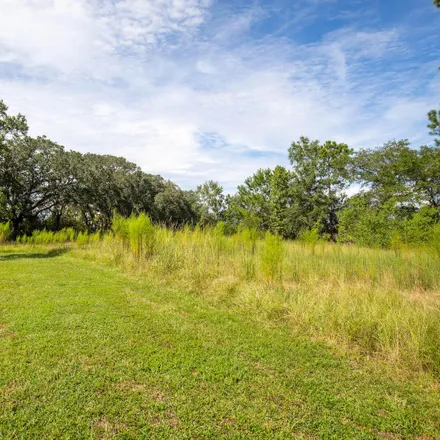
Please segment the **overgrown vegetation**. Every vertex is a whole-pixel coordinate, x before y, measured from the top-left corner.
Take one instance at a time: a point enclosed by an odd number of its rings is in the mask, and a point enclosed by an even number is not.
[[[242,187],[230,201],[231,208],[221,210],[226,201],[216,184],[211,183],[199,188],[205,202],[216,207],[210,211],[205,205],[200,225],[184,226],[170,217],[169,222],[157,223],[144,212],[125,217],[116,209],[107,217],[107,229],[101,230],[82,228],[42,229],[15,236],[18,243],[35,245],[77,243],[87,256],[141,272],[157,283],[157,279],[202,293],[206,291],[268,316],[280,316],[291,321],[294,326],[312,335],[338,340],[342,339],[367,353],[380,355],[406,367],[440,372],[439,347],[440,334],[439,319],[440,258],[439,187],[436,186],[438,147],[409,150],[406,143],[392,143],[373,151],[362,151],[350,162],[350,150],[344,145],[329,143],[323,145],[304,139],[292,146],[290,153],[297,177],[283,169],[260,171]],[[350,165],[370,183],[369,189],[346,200],[340,210],[325,218],[328,206],[335,207],[345,184],[342,180]],[[289,223],[273,213],[284,213],[291,222],[297,222],[297,242],[282,241]],[[10,221],[0,224],[0,242],[14,239],[14,230]],[[429,166],[434,170],[426,180],[418,182],[414,174],[405,175],[405,169],[420,170]],[[327,168],[333,160],[340,171],[339,177]],[[304,180],[298,188],[282,179]],[[289,198],[291,187],[298,191],[298,201]],[[321,186],[325,198],[320,197],[315,185]],[[300,209],[307,209],[297,218],[295,213]],[[247,199],[246,209],[239,205]],[[54,224],[50,215],[45,221]],[[231,216],[231,209],[240,214]]]
[[[189,192],[160,176],[150,175],[122,157],[72,152],[44,137],[31,138],[25,116],[8,114],[8,107],[0,100],[0,438],[13,438],[345,438],[440,439],[439,389],[440,367],[440,111],[432,110],[428,115],[432,145],[413,146],[406,140],[393,140],[382,145],[356,151],[344,143],[302,137],[288,148],[289,167],[261,168],[239,185],[235,194],[225,194],[218,182],[208,181]]]
[[[232,236],[225,235],[224,224],[202,229],[198,227],[172,230],[164,226],[154,225],[146,215],[124,218],[116,215],[112,232],[91,235],[79,234],[76,240],[80,246],[74,251],[81,257],[117,266],[146,278],[152,283],[195,292],[221,304],[225,302],[249,313],[271,319],[286,321],[303,334],[347,345],[367,355],[375,356],[406,370],[424,370],[440,375],[440,278],[440,265],[439,240],[435,240],[425,246],[411,247],[396,241],[392,250],[371,249],[326,242],[319,239],[317,231],[305,233],[300,241],[283,241],[280,237],[269,232],[263,235],[255,229],[242,227]],[[40,241],[30,239],[29,243],[56,243],[55,237],[63,236],[52,233],[53,238]],[[435,233],[438,239],[440,230],[437,226]]]
[[[406,140],[388,142],[382,147],[354,151],[345,144],[329,141],[322,143],[303,137],[288,149],[291,168],[260,169],[239,186],[236,194],[225,196],[220,185],[211,181],[199,186],[196,191],[183,191],[171,182],[142,172],[136,165],[121,158],[68,151],[44,137],[30,138],[26,120],[23,115],[10,116],[4,103],[0,100],[0,243],[11,241],[34,246],[69,243],[78,245],[81,255],[139,272],[154,282],[173,284],[242,307],[250,312],[287,320],[296,328],[310,335],[346,343],[366,353],[384,357],[392,363],[406,368],[440,373],[439,281],[440,265],[440,145],[412,148]],[[432,135],[437,136],[434,113],[430,113]],[[360,187],[350,198],[346,191],[353,183]]]
[[[7,223],[0,223],[0,244],[2,244],[6,242],[9,238],[11,234],[11,230],[9,222],[5,222]]]

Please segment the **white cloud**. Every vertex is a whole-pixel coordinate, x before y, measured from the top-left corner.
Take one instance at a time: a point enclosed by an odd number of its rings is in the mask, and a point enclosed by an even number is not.
[[[121,51],[146,53],[160,43],[165,36],[171,33],[186,34],[190,33],[202,23],[208,4],[207,0],[64,0],[1,0],[0,29],[0,60],[12,61],[29,67],[44,66],[67,74],[82,73],[99,77],[116,75],[122,73],[117,67]]]
[[[81,1],[55,0],[51,1],[15,0],[1,0],[0,29],[0,59],[7,59],[28,67],[43,66],[49,68],[54,68],[63,72],[69,72],[81,67],[84,60],[90,61],[99,55],[103,42],[99,40],[100,24],[93,21],[90,16],[86,4]]]
[[[156,43],[169,32],[190,33],[203,22],[205,11],[210,2],[201,0],[118,0],[105,7],[106,21],[117,39],[118,44],[126,47],[130,50],[137,49],[144,50],[146,45],[151,45]]]
[[[248,37],[250,23],[264,15],[260,9],[230,16],[230,29],[224,17],[218,33],[211,20],[202,34],[201,26],[209,17],[209,2],[201,0],[0,0],[0,62],[39,77],[0,75],[0,98],[11,106],[11,111],[26,113],[34,134],[45,134],[70,149],[120,155],[139,164],[147,171],[175,178],[178,183],[192,187],[204,180],[217,179],[229,190],[258,168],[288,163],[286,151],[292,141],[303,135],[323,139],[334,138],[355,147],[379,144],[392,138],[412,137],[417,141],[423,138],[424,114],[435,102],[428,90],[421,93],[405,65],[399,62],[402,48],[402,35],[395,29],[374,31],[343,29],[329,34],[316,44],[298,45],[283,38],[255,40]],[[211,133],[223,142],[200,142],[200,134]],[[391,71],[379,68],[386,57]]]

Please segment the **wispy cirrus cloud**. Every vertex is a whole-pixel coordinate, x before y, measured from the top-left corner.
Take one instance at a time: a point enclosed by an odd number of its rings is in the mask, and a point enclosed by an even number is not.
[[[167,39],[177,35],[181,37],[191,33],[202,23],[210,0],[158,0],[152,1],[134,0],[1,0],[0,31],[0,60],[19,63],[29,67],[47,67],[63,73],[84,73],[101,76],[106,72],[110,75],[120,73],[112,68],[122,58],[128,59],[130,54],[143,53],[165,43]]]
[[[418,58],[418,41],[429,37],[429,33],[414,37],[409,28],[402,25],[368,27],[358,21],[329,30],[317,39],[305,42],[285,26],[290,12],[282,18],[284,2],[268,1],[237,8],[236,4],[201,0],[0,0],[3,13],[0,17],[0,95],[14,110],[27,113],[34,133],[43,133],[72,149],[122,155],[139,164],[147,171],[166,175],[188,188],[207,179],[217,179],[230,190],[258,168],[287,163],[286,151],[291,141],[303,135],[324,139],[334,138],[356,147],[380,144],[392,138],[408,137],[419,143],[426,140],[425,112],[436,103],[439,81],[433,74],[435,54]],[[308,2],[315,20],[320,20],[315,4]]]

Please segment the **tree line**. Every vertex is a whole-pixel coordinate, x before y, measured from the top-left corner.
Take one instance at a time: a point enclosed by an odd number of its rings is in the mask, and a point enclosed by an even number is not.
[[[63,227],[74,227],[75,229],[92,231],[109,229],[114,211],[124,216],[145,212],[155,221],[177,225],[197,222],[199,217],[197,210],[196,196],[193,191],[184,191],[172,182],[166,180],[159,176],[145,173],[135,164],[123,158],[109,155],[87,154],[66,150],[61,146],[43,136],[34,138],[29,136],[27,122],[23,115],[12,116],[7,113],[7,106],[0,100],[0,221],[9,221],[15,238],[20,233],[28,233],[37,228],[45,228],[57,230]]]
[[[135,164],[123,158],[109,155],[87,154],[67,150],[44,136],[29,137],[27,119],[22,115],[10,116],[6,105],[0,100],[0,222],[9,222],[13,238],[37,229],[59,230],[70,226],[79,231],[109,230],[114,213],[126,217],[144,212],[155,222],[174,227],[199,224],[203,227],[224,222],[226,231],[233,232],[242,226],[264,231],[268,230],[285,238],[293,239],[313,230],[323,239],[356,243],[373,246],[388,246],[396,239],[406,242],[420,242],[430,239],[430,231],[440,219],[440,147],[438,137],[432,146],[411,147],[407,140],[391,141],[380,147],[355,151],[345,144],[329,141],[324,143],[304,137],[293,143],[288,150],[290,169],[281,166],[259,170],[239,185],[235,195],[227,195],[216,181],[205,182],[194,191],[181,190],[176,184],[157,175],[145,173]],[[354,185],[359,189],[350,198],[347,194],[347,189]]]

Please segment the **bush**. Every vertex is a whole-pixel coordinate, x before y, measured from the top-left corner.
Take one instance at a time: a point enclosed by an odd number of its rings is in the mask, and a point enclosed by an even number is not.
[[[10,238],[11,234],[11,230],[10,223],[8,222],[4,223],[0,223],[0,244],[4,243],[5,242]]]
[[[430,207],[423,207],[409,219],[405,219],[398,224],[396,233],[398,233],[402,242],[411,245],[422,245],[432,241],[435,225],[439,217],[439,212],[437,209]]]

